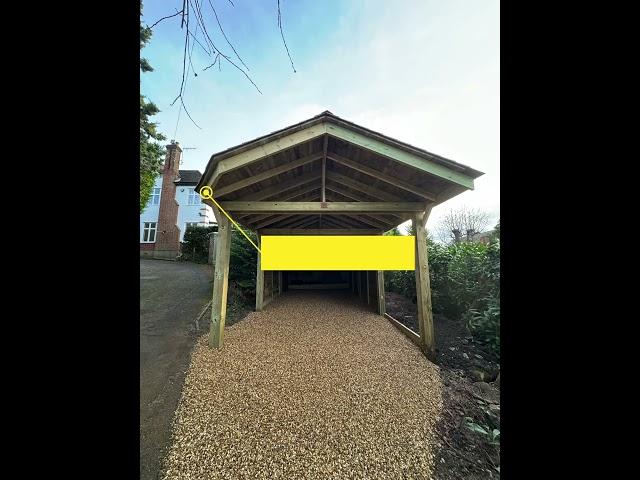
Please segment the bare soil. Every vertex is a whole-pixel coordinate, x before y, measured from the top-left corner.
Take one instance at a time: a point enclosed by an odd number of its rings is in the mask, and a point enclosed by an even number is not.
[[[435,428],[437,438],[436,463],[432,478],[440,480],[454,480],[499,479],[500,453],[499,444],[493,444],[487,436],[470,430],[466,425],[465,417],[474,423],[490,429],[500,429],[500,398],[499,381],[495,380],[499,373],[500,365],[492,356],[475,343],[464,325],[458,321],[452,321],[441,315],[434,314],[434,322],[437,350],[437,361],[442,381],[442,391],[443,413]],[[417,308],[414,303],[397,293],[387,292],[385,296],[387,313],[417,333]]]

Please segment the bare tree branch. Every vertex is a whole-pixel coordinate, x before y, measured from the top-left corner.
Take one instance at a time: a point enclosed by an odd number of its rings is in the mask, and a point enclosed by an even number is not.
[[[458,209],[449,211],[440,221],[436,229],[439,240],[446,242],[452,240],[455,244],[465,238],[469,241],[473,239],[476,235],[483,232],[489,224],[491,220],[491,216],[479,209],[469,209],[465,206]]]
[[[248,70],[249,70],[249,68],[244,62],[239,55],[231,43],[228,39],[224,31],[220,22],[216,11],[212,4],[211,0],[208,0],[209,3],[213,11],[220,30],[223,36],[233,51],[244,67]]]
[[[278,25],[284,45],[292,67],[294,73],[296,73],[296,70],[292,59],[283,33],[281,14],[280,4],[280,0],[277,0]]]
[[[176,13],[175,14],[163,17],[158,20],[152,25],[148,28],[152,29],[163,20],[168,19],[174,17],[183,13],[183,11],[180,11]]]

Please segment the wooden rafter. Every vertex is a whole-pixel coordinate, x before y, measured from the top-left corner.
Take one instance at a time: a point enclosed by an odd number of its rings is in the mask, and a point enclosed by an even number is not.
[[[434,161],[419,156],[415,154],[395,146],[390,143],[382,141],[372,136],[361,133],[343,126],[328,122],[326,126],[327,133],[335,137],[353,144],[388,158],[402,164],[410,166],[420,171],[463,186],[468,189],[474,189],[473,178],[459,171],[459,167],[448,167]]]
[[[419,196],[427,200],[434,201],[436,200],[436,196],[432,193],[402,180],[391,176],[387,174],[366,166],[360,163],[337,154],[329,153],[327,157],[338,163],[387,183],[391,185]]]
[[[394,202],[403,201],[401,197],[388,193],[378,189],[373,190],[372,186],[358,181],[349,177],[335,172],[329,171],[327,174],[327,179],[343,185],[381,200]]]
[[[314,153],[271,169],[259,173],[230,184],[217,188],[213,189],[213,195],[216,199],[227,194],[241,189],[293,169],[322,158],[322,153]]]
[[[312,171],[283,182],[279,182],[271,186],[254,193],[242,197],[241,200],[246,201],[259,201],[264,200],[275,195],[283,194],[289,190],[296,188],[307,183],[313,182],[321,178],[321,172],[316,171]],[[276,200],[281,200],[284,198],[277,198]]]
[[[306,195],[306,197],[299,200],[315,200],[318,196],[317,194],[310,196],[308,194],[315,191],[320,189],[319,185],[311,185],[298,192],[288,194],[277,201],[289,201],[302,196]],[[236,218],[242,219],[246,222],[253,222],[266,217],[268,215],[252,215],[248,214],[246,215],[240,215]]]
[[[293,228],[271,228],[269,229],[264,229],[259,232],[263,235],[380,235],[381,231],[376,229],[346,229],[342,228],[336,229],[310,229],[302,230],[299,228],[291,229]]]
[[[326,201],[325,195],[326,173],[326,161],[327,157],[328,139],[328,135],[325,135],[324,138],[323,146],[322,169],[322,202]]]
[[[424,212],[426,205],[422,202],[307,202],[302,201],[294,202],[254,202],[229,201],[225,202],[221,202],[221,206],[228,212],[238,212],[273,213],[275,214],[284,213],[307,214],[344,214],[375,213]]]

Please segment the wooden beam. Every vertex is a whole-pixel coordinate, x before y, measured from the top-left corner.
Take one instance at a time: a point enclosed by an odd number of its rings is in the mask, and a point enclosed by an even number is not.
[[[324,225],[320,221],[317,228],[321,229],[326,226],[330,228],[357,228],[360,224],[349,223],[347,222],[342,222],[334,218],[324,217]]]
[[[333,192],[356,201],[371,201],[360,194],[348,191],[339,185],[327,185],[326,189]],[[390,214],[389,216],[395,217],[404,221],[405,219],[403,216]],[[375,198],[375,196],[371,195],[372,196]]]
[[[272,216],[256,224],[255,225],[254,227],[256,230],[278,222],[282,220],[294,217],[296,215],[290,214],[283,214],[285,215],[280,215]]]
[[[427,200],[434,201],[436,200],[436,196],[432,193],[402,180],[394,177],[337,154],[330,153],[326,156],[334,161],[341,164],[394,186],[419,196]]]
[[[325,195],[326,172],[327,146],[328,148],[328,135],[325,135],[324,140],[323,147],[322,170],[322,202],[326,202]]]
[[[213,197],[217,199],[227,194],[241,189],[285,172],[322,158],[322,153],[315,153],[284,164],[248,177],[233,183],[213,189]]]
[[[231,226],[228,218],[216,209],[214,211],[218,225],[218,233],[216,241],[216,261],[214,273],[213,291],[211,309],[211,322],[209,336],[209,346],[212,348],[222,348],[224,337],[224,330],[226,314],[230,252],[231,238]]]
[[[270,229],[264,229],[260,231],[260,235],[380,235],[382,232],[376,229],[308,229],[304,230],[302,229],[280,228],[272,228]]]
[[[420,336],[390,315],[385,312],[384,317],[386,318],[399,330],[403,333],[415,344],[419,347],[421,347],[421,340]]]
[[[424,353],[431,361],[435,361],[436,355],[432,310],[429,272],[426,237],[426,233],[423,227],[425,214],[422,212],[414,214],[412,222],[416,232],[415,238],[416,246],[416,252],[415,256],[416,264],[415,270],[418,319],[419,329],[422,346]]]
[[[327,173],[327,179],[346,186],[348,187],[384,201],[397,202],[405,201],[402,198],[379,189],[376,189],[369,184],[362,183],[350,177],[329,170]]]
[[[319,123],[300,130],[281,138],[275,139],[267,143],[261,144],[240,153],[218,161],[215,169],[207,183],[214,188],[221,175],[253,163],[286,150],[324,135],[327,131],[325,123]]]
[[[459,171],[455,165],[449,167],[384,142],[375,138],[332,123],[326,123],[326,132],[333,136],[378,154],[414,168],[418,170],[443,179],[460,185],[470,189],[474,188],[473,178],[466,175]]]
[[[316,190],[320,190],[320,186],[316,185],[311,185],[301,191],[285,196],[277,201],[289,201],[301,196],[307,195],[304,199],[300,199],[302,200],[314,201],[319,195],[308,195],[308,194]],[[243,219],[244,222],[248,222],[250,223],[267,217],[270,215],[258,215],[247,214],[243,215],[238,215],[237,219]]]
[[[389,217],[393,217],[391,219],[381,215],[369,214],[366,216],[377,220],[383,223],[384,228],[390,228],[395,225],[403,222],[401,222],[393,223],[397,221],[392,219],[394,218],[402,220],[402,217],[394,215],[389,215]],[[329,201],[344,201],[341,199],[331,195],[328,197]],[[373,225],[378,226],[377,223]],[[338,194],[341,195],[343,194]]]
[[[385,296],[384,281],[384,271],[377,271],[377,282],[378,304],[378,313],[382,316],[384,316],[386,312]]]
[[[221,202],[221,206],[228,212],[282,213],[303,214],[337,214],[380,213],[415,212],[423,212],[426,205],[422,202],[305,202],[254,202],[228,201],[226,202]]]
[[[257,259],[256,284],[256,303],[255,310],[260,312],[263,308],[264,304],[264,272],[261,268],[261,254],[258,250]],[[257,235],[257,241],[259,247],[260,245],[261,235]]]
[[[260,201],[278,194],[282,194],[287,191],[300,186],[320,179],[321,177],[321,172],[316,171],[312,171],[283,182],[279,182],[271,186],[241,198],[242,201]],[[276,200],[281,200],[284,198],[279,198]]]

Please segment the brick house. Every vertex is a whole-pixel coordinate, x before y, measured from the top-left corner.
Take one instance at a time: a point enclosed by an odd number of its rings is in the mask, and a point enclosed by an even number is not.
[[[194,170],[180,170],[179,166],[182,152],[180,145],[176,142],[167,146],[167,152],[164,166],[162,172],[155,181],[151,196],[147,205],[140,216],[140,251],[141,255],[155,258],[174,259],[178,256],[186,228],[191,225],[207,226],[216,224],[215,218],[211,207],[203,203],[199,194],[194,189],[202,175],[200,171]]]

